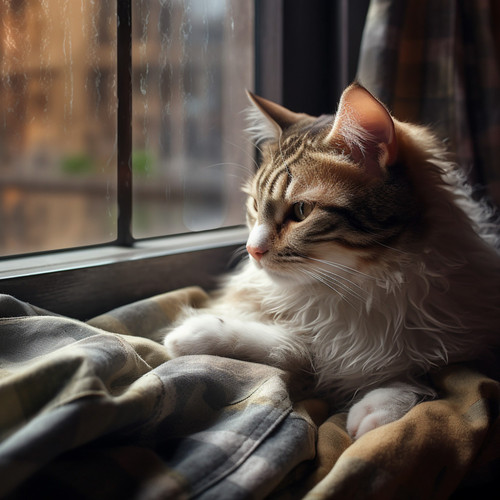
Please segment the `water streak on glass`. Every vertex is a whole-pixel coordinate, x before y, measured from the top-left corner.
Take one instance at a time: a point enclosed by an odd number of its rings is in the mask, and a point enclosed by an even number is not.
[[[117,88],[116,0],[0,0],[0,256],[89,245],[112,241],[116,238]],[[140,238],[237,224],[243,221],[241,186],[252,167],[252,148],[242,132],[245,126],[242,111],[247,105],[244,89],[253,87],[253,2],[234,0],[133,0],[133,156],[134,194],[133,233]]]
[[[113,241],[116,234],[116,0],[0,0],[0,255],[67,248]]]
[[[251,171],[253,150],[243,132],[245,122],[242,112],[248,104],[244,89],[253,87],[253,2],[246,0],[133,0],[133,172],[134,176],[133,233],[136,238],[156,236],[239,224],[244,221],[243,198],[240,188]]]

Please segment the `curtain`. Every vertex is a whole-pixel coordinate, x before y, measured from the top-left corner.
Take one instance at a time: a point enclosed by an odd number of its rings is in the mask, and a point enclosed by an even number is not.
[[[500,31],[495,29],[500,20],[500,3],[496,0],[371,0],[362,41],[358,70],[358,80],[387,105],[395,117],[401,120],[430,125],[456,156],[456,160],[466,171],[472,184],[485,190],[493,202],[500,206]]]

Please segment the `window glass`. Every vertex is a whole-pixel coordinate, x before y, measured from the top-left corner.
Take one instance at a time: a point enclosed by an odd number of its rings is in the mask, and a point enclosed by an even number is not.
[[[133,220],[132,229],[134,237],[141,238],[241,224],[244,220],[241,186],[252,168],[252,147],[243,132],[245,125],[243,110],[248,104],[244,89],[253,87],[253,2],[248,0],[133,0]]]
[[[65,0],[0,0],[0,255],[66,248],[112,241],[116,236],[116,0],[85,1]]]
[[[0,0],[0,195],[0,256],[84,246],[111,242],[116,239],[117,211],[117,75],[116,0],[85,1],[67,0]],[[136,239],[241,224],[244,220],[241,186],[253,167],[253,148],[243,132],[245,125],[243,111],[247,104],[245,89],[253,87],[253,0],[132,0],[132,18],[133,142],[132,146],[133,202],[132,232]]]

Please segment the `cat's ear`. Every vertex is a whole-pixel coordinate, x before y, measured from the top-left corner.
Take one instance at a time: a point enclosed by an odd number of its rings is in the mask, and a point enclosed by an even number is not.
[[[333,144],[342,141],[350,148],[350,156],[364,167],[367,173],[378,176],[382,175],[386,167],[391,165],[397,160],[397,144],[394,123],[386,107],[361,85],[354,83],[343,92],[335,118],[333,126],[326,140]]]
[[[254,94],[247,90],[247,94],[251,104],[247,111],[247,119],[249,123],[247,130],[255,142],[257,144],[268,140],[277,141],[284,130],[308,115],[295,113],[280,105]]]

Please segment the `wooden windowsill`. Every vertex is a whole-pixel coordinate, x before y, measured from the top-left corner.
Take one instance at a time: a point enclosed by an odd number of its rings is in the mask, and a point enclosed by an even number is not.
[[[0,293],[5,293],[53,312],[67,315],[80,319],[86,319],[132,301],[185,286],[197,285],[209,289],[216,285],[218,276],[229,270],[235,263],[234,252],[244,244],[247,234],[246,228],[239,227],[140,241],[130,248],[107,246],[82,250],[72,250],[35,256],[18,257],[0,261]]]

